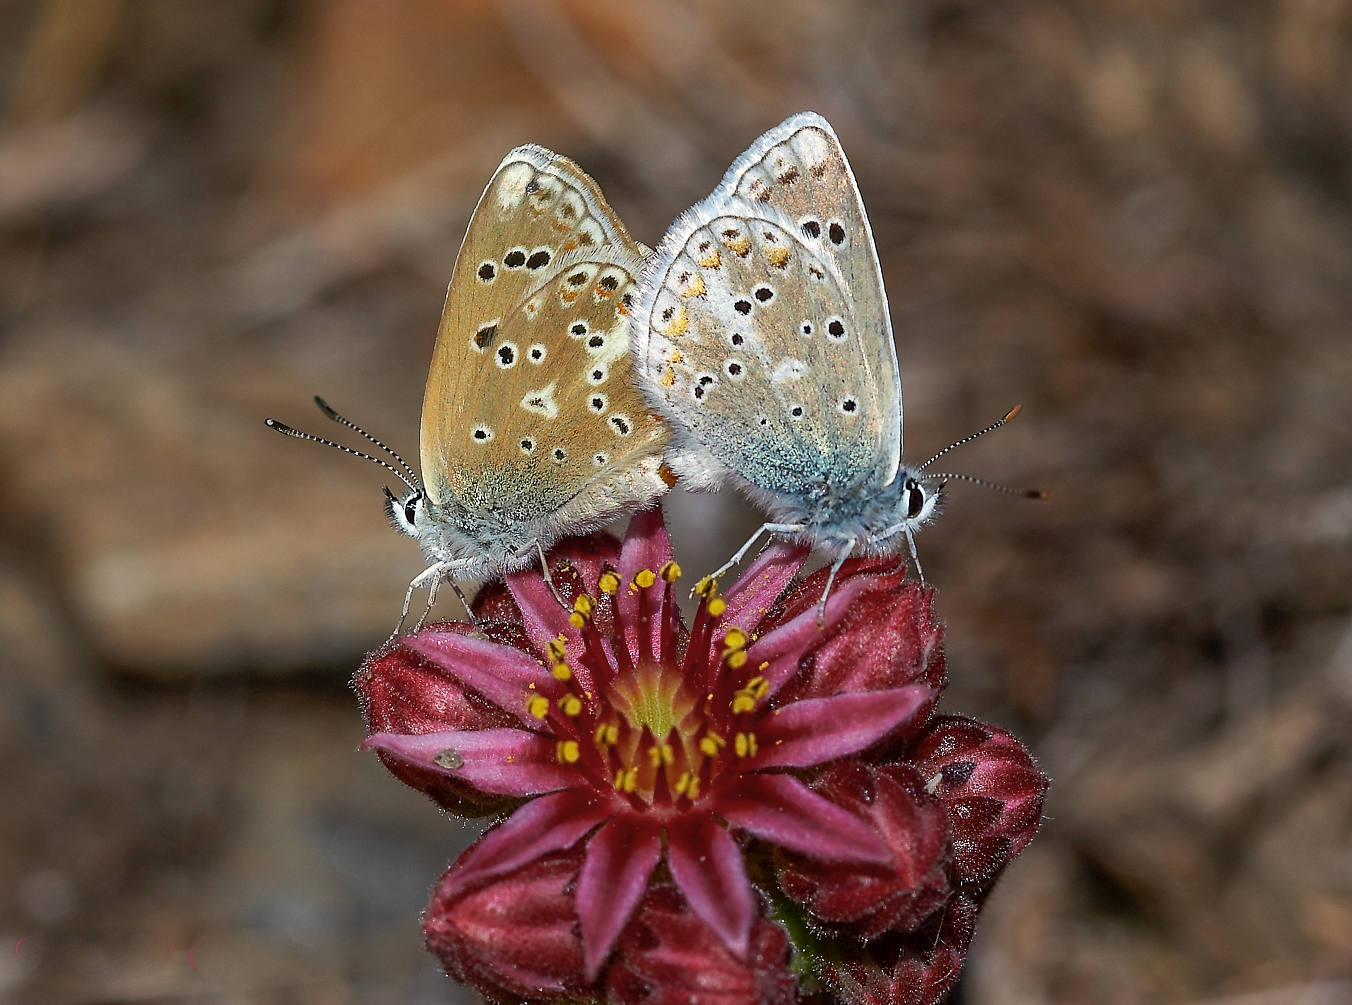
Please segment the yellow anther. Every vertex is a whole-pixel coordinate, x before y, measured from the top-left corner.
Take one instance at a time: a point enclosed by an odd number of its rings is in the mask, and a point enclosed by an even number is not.
[[[700,789],[700,778],[695,774],[691,779],[685,795],[689,799],[693,800],[698,797]]]
[[[571,668],[566,662],[558,662],[553,665],[551,673],[554,678],[559,681],[567,681],[573,676]]]
[[[764,698],[770,688],[770,683],[763,677],[758,676],[750,678],[745,687],[746,691],[752,694],[758,699]]]
[[[674,561],[668,561],[660,568],[659,573],[664,580],[669,583],[673,583],[680,578],[682,571],[681,567]]]
[[[664,765],[670,765],[674,763],[674,751],[671,745],[667,743],[663,743],[660,747],[661,760]]]
[[[643,589],[647,589],[653,586],[656,580],[656,575],[652,570],[644,568],[635,577],[635,581],[638,586]]]
[[[744,714],[753,710],[756,703],[755,697],[744,690],[737,691],[731,703],[731,711],[735,714]]]
[[[580,758],[580,751],[579,744],[574,740],[559,741],[556,748],[556,754],[557,760],[561,763],[576,763]]]
[[[613,787],[617,790],[622,790],[626,773],[624,769],[622,768],[616,771],[613,783]]]
[[[707,757],[715,757],[726,744],[726,740],[714,733],[707,733],[699,742],[699,748]]]
[[[734,626],[728,629],[723,640],[726,653],[734,652],[745,648],[748,640],[747,634],[739,628]]]
[[[594,609],[595,605],[594,601],[588,594],[582,593],[577,596],[574,603],[574,611],[585,615],[590,616]]]
[[[558,703],[560,709],[566,716],[573,717],[577,716],[582,711],[582,701],[575,695],[567,695],[560,699]]]
[[[632,767],[623,772],[622,788],[625,793],[630,793],[634,792],[637,786],[637,767]]]
[[[737,756],[742,758],[751,757],[755,755],[757,751],[757,745],[754,733],[738,733],[735,738],[734,743],[734,748]]]
[[[613,595],[617,592],[620,585],[620,578],[614,572],[608,571],[601,575],[598,585],[600,592],[607,595]]]
[[[739,669],[747,663],[748,659],[747,653],[743,650],[738,650],[728,655],[727,660],[729,666],[733,669]]]
[[[538,719],[544,719],[548,713],[550,705],[549,699],[541,695],[536,695],[529,699],[527,707],[529,714]]]
[[[562,635],[550,641],[547,648],[550,659],[556,663],[564,660],[566,653],[566,638]]]
[[[725,612],[727,608],[727,602],[721,597],[716,596],[708,602],[708,611],[711,616],[716,618],[722,616]]]
[[[692,778],[690,771],[686,771],[681,774],[674,785],[674,790],[677,796],[684,795],[691,782]]]

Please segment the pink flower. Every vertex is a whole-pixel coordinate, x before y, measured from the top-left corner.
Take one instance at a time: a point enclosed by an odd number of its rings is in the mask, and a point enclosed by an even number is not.
[[[475,603],[478,625],[442,624],[397,641],[369,658],[355,679],[371,733],[366,742],[397,776],[461,815],[502,814],[501,819],[451,866],[436,888],[423,926],[429,945],[450,973],[494,999],[608,997],[624,1001],[793,1001],[796,995],[786,911],[848,946],[879,938],[856,975],[836,944],[834,970],[817,960],[818,977],[842,994],[925,966],[906,941],[954,931],[957,890],[989,878],[1032,836],[1045,782],[1020,747],[1000,734],[928,727],[944,678],[940,628],[930,610],[931,595],[886,561],[847,562],[818,623],[821,574],[794,583],[806,555],[784,547],[767,550],[723,596],[705,581],[694,623],[687,631],[674,598],[678,577],[659,510],[636,516],[622,546],[602,534],[564,542],[550,554],[552,579],[572,610],[562,610],[539,573],[521,572],[483,591]],[[962,805],[980,809],[977,831],[955,826],[951,814]],[[948,953],[960,965],[967,942],[953,937]],[[719,978],[710,984],[688,968],[698,965]]]

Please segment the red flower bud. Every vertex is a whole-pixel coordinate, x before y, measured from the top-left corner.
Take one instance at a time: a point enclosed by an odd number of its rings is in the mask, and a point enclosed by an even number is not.
[[[834,1000],[842,1005],[938,1005],[957,982],[975,929],[978,904],[959,893],[944,910],[916,933],[900,937],[891,936],[869,945],[858,960],[826,963],[822,973],[836,993]]]
[[[676,887],[664,884],[650,888],[622,937],[608,978],[607,1001],[624,1005],[725,1005],[794,1003],[798,982],[789,969],[789,941],[783,928],[759,916],[753,923],[746,960],[731,954],[717,935],[691,912]]]
[[[893,862],[885,866],[844,865],[780,852],[778,877],[783,891],[823,921],[848,924],[852,932],[867,940],[892,929],[913,930],[945,903],[950,893],[947,874],[950,852],[947,814],[944,805],[925,792],[923,778],[909,766],[897,764],[876,767],[856,761],[834,764],[812,785],[815,792],[869,822],[893,854]]]
[[[965,717],[949,716],[936,719],[913,744],[908,757],[926,779],[926,787],[946,805],[953,835],[953,874],[955,882],[970,887],[974,893],[985,893],[1007,864],[1032,840],[1038,828],[1048,781],[1024,746],[1005,731]]]
[[[456,868],[449,870],[434,892],[422,924],[427,947],[440,959],[448,975],[476,988],[491,1001],[549,1000],[591,998],[595,990],[586,981],[575,897],[570,887],[583,861],[581,848],[540,858],[481,887],[446,895]]]

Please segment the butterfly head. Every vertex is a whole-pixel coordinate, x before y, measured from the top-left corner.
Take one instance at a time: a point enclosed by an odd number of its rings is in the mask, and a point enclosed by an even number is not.
[[[899,516],[904,522],[913,527],[925,524],[935,515],[940,504],[944,482],[906,474],[904,478],[898,480],[901,485]]]
[[[384,492],[386,499],[385,505],[388,521],[396,531],[418,540],[424,535],[428,521],[427,499],[424,491],[419,488],[411,488],[401,495],[395,495],[388,486],[384,486]]]

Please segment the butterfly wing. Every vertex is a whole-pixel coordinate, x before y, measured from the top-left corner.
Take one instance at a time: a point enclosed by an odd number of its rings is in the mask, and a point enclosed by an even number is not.
[[[471,219],[447,295],[424,400],[421,439],[424,480],[433,505],[510,526],[575,521],[579,530],[599,525],[627,507],[648,502],[666,488],[658,472],[666,434],[636,388],[627,325],[642,256],[594,182],[570,160],[530,144],[510,152],[492,178]]]
[[[763,135],[735,162],[716,190],[675,222],[645,270],[637,320],[638,356],[651,394],[715,463],[772,496],[798,495],[816,488],[836,492],[882,488],[895,478],[901,453],[901,387],[881,271],[861,197],[838,140],[827,121],[812,113],[800,113]]]

